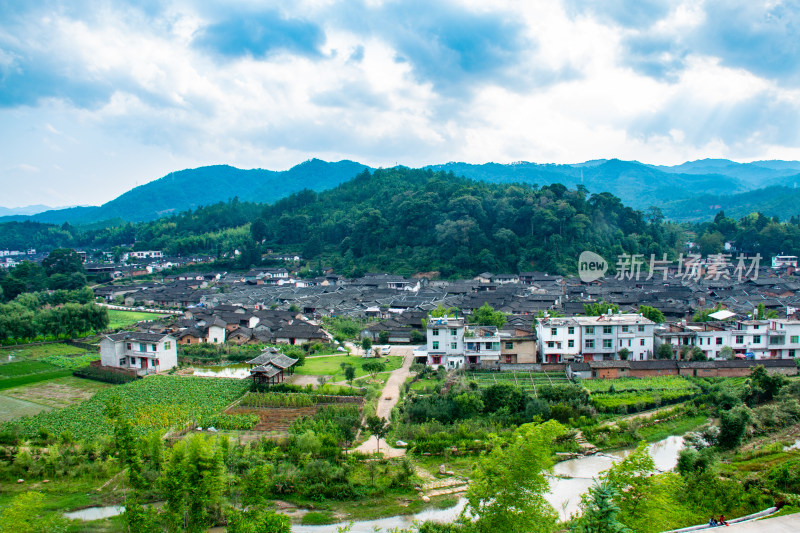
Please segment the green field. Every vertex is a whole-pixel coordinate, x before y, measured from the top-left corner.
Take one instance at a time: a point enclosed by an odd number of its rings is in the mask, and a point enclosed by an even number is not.
[[[50,409],[49,407],[28,401],[2,395],[0,395],[0,422],[6,422],[20,417],[34,415]]]
[[[10,363],[26,360],[35,360],[44,358],[51,355],[77,355],[86,353],[85,349],[62,343],[49,343],[47,344],[25,345],[3,348],[0,352],[0,365]]]
[[[113,422],[107,417],[107,407],[119,408],[121,415],[131,420],[137,433],[146,434],[152,431],[163,432],[170,428],[181,427],[189,421],[210,416],[223,409],[243,394],[249,385],[249,381],[220,378],[201,378],[155,375],[129,383],[101,390],[88,400],[64,409],[41,414],[13,422],[25,436],[33,436],[43,429],[57,436],[67,432],[79,440],[113,433]]]
[[[109,309],[108,311],[110,323],[108,327],[111,329],[123,328],[135,324],[140,321],[150,321],[158,319],[164,316],[154,313],[131,311],[126,311]]]
[[[647,378],[623,378],[611,380],[585,380],[580,383],[590,392],[591,403],[599,410],[606,412],[626,412],[632,408],[638,411],[643,409],[656,407],[664,403],[670,403],[691,398],[701,393],[701,389],[695,384],[682,376],[664,376]]]
[[[75,377],[70,375],[42,382],[17,387],[3,391],[2,395],[24,401],[52,408],[64,408],[81,402],[88,399],[101,390],[113,387],[109,384]]]
[[[343,356],[317,357],[307,357],[303,366],[296,368],[295,373],[302,375],[318,375],[331,376],[334,381],[343,381],[345,378],[342,370],[340,366],[341,363],[348,363],[353,365],[356,369],[356,378],[363,376],[368,374],[362,368],[362,363],[370,361],[377,361],[384,362],[386,366],[386,373],[390,372],[402,366],[403,357],[399,356],[388,356],[389,362],[385,362],[387,358],[362,358],[358,356]]]
[[[477,383],[479,387],[487,387],[496,383],[507,383],[518,387],[530,393],[535,393],[536,387],[543,385],[565,384],[570,382],[563,373],[531,372],[519,371],[521,372],[465,372],[465,380],[468,382],[473,381]]]

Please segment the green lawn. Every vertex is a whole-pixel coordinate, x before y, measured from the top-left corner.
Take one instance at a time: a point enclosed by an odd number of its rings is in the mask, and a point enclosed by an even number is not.
[[[121,328],[135,324],[140,321],[155,320],[165,316],[154,313],[131,311],[114,310],[110,309],[108,311],[110,321],[108,327],[112,329]]]
[[[26,360],[34,360],[43,358],[52,355],[78,355],[86,352],[85,349],[61,343],[47,343],[49,344],[25,345],[10,347],[0,350],[0,364],[4,364]]]
[[[320,357],[307,357],[303,366],[297,367],[295,373],[303,375],[321,375],[332,376],[333,381],[341,381],[345,379],[340,364],[344,362],[354,365],[356,369],[356,378],[368,374],[360,367],[364,362],[371,361],[378,361],[385,362],[386,367],[386,373],[401,367],[403,359],[401,356],[388,356],[389,362],[386,362],[386,358],[377,358],[373,359],[356,356],[344,356]]]

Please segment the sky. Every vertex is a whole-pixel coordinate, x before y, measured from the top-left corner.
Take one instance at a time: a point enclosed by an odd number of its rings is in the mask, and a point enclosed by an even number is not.
[[[661,1],[657,0],[427,0],[296,0],[278,3],[250,0],[202,1],[0,0],[0,205],[97,205],[172,171],[212,164],[284,170],[313,157],[331,161],[350,159],[374,166],[419,166],[452,161],[566,163],[613,157],[656,164],[673,164],[709,157],[744,161],[800,158],[800,1],[724,0]]]

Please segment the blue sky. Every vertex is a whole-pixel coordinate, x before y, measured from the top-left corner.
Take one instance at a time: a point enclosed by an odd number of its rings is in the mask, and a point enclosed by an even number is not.
[[[127,190],[177,169],[223,163],[245,168],[285,169],[314,156],[328,160],[350,159],[376,166],[495,161],[576,162],[609,156],[667,165],[708,156],[739,160],[800,159],[800,5],[799,1],[719,0],[667,2],[657,0],[427,1],[361,1],[299,0],[285,3],[236,0],[223,2],[43,0],[34,2],[0,1],[0,206],[100,204]]]

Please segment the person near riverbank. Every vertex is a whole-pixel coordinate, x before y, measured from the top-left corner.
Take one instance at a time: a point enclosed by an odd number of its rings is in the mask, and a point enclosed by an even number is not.
[[[718,522],[718,525],[722,525],[726,526],[730,525],[726,522],[724,515],[720,515]]]
[[[712,516],[709,521],[708,525],[710,526],[708,527],[714,527],[718,525],[718,523],[715,517],[713,516]]]

